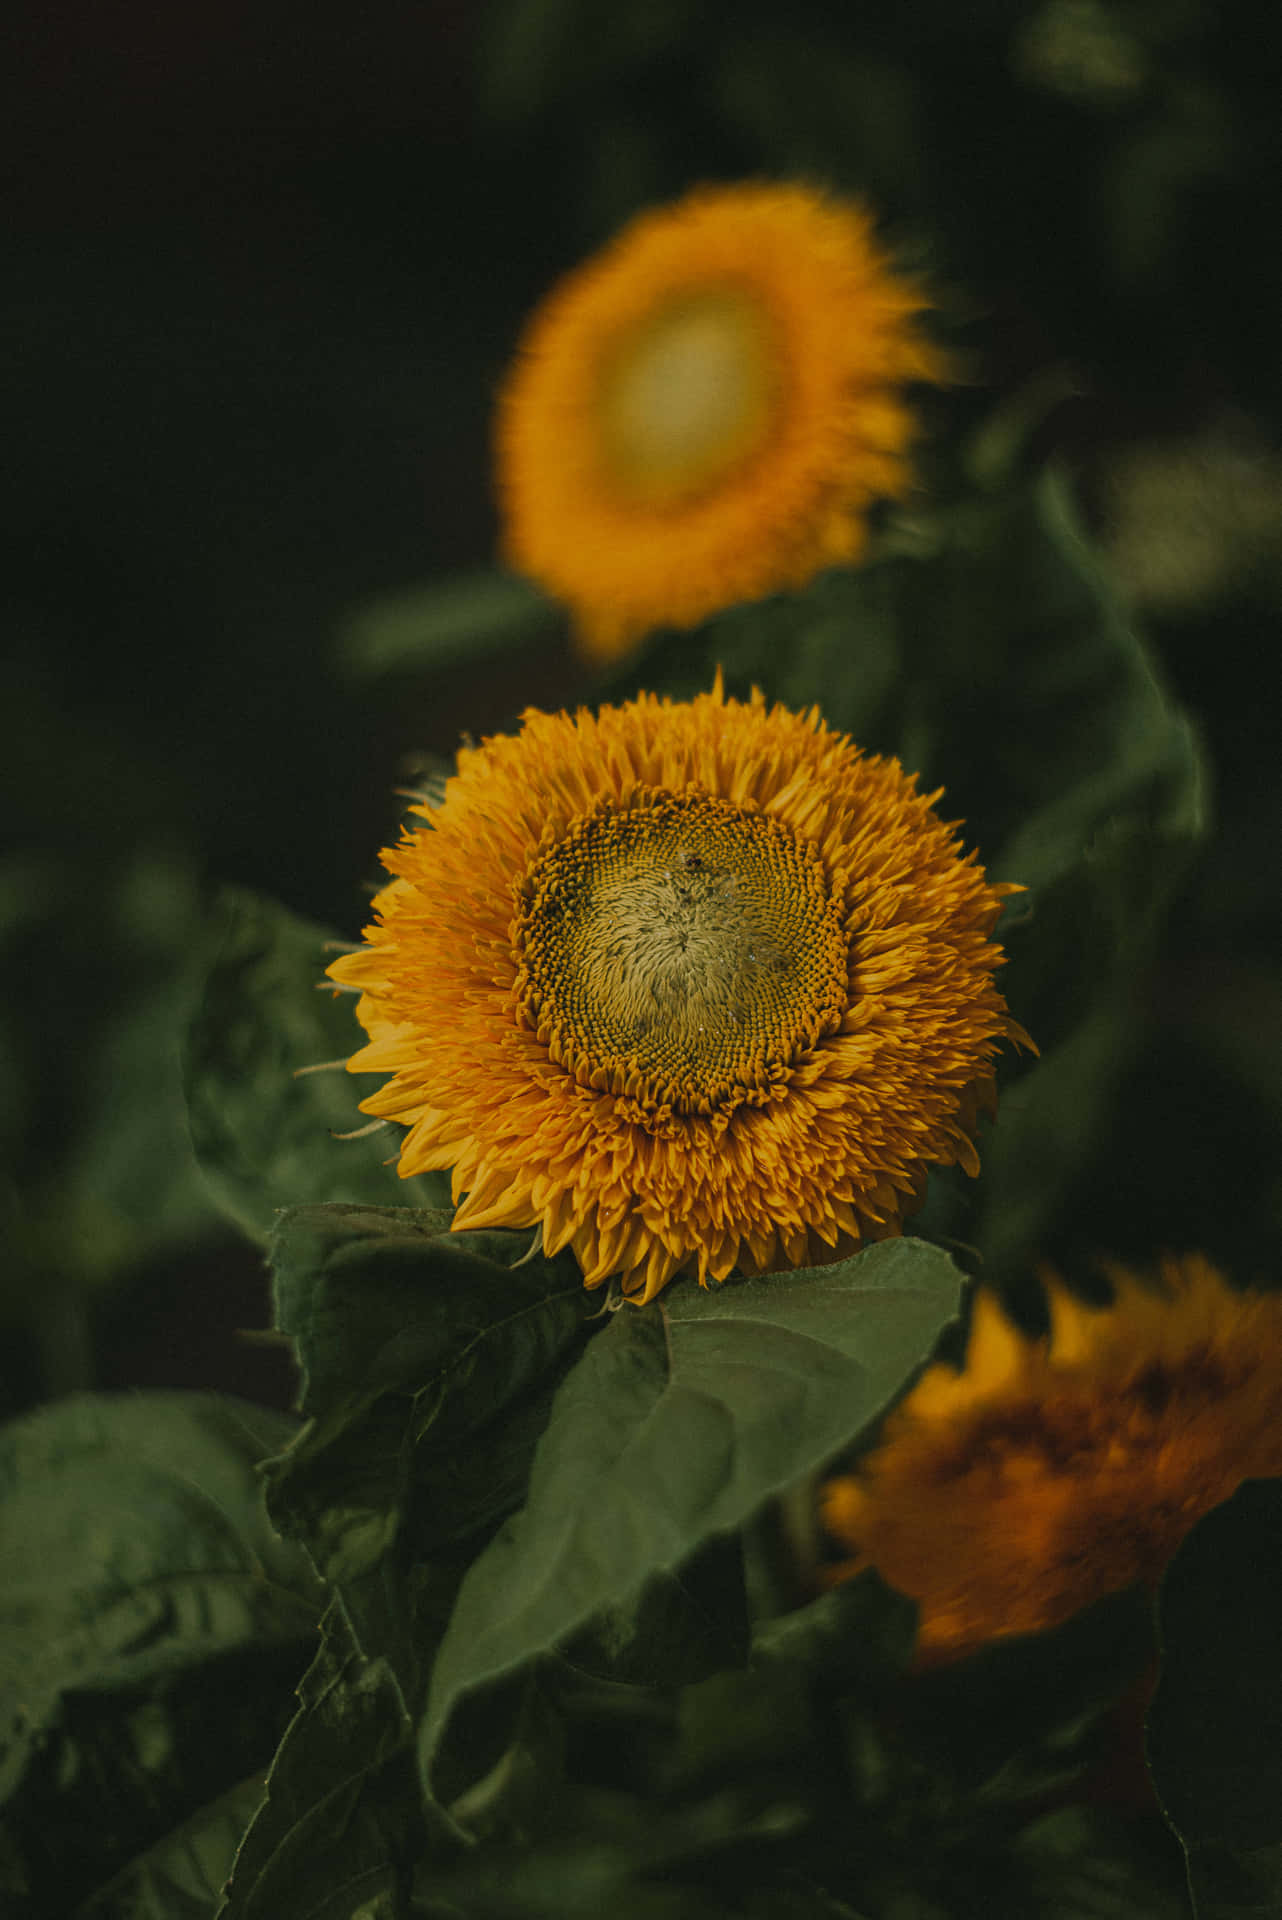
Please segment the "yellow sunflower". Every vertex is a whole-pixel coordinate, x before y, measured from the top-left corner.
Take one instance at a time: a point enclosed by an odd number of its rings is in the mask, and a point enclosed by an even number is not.
[[[930,1367],[886,1423],[878,1444],[852,1474],[828,1481],[821,1501],[825,1527],[854,1557],[834,1571],[841,1580],[870,1565],[919,1604],[919,1665],[956,1659],[995,1639],[1046,1630],[1109,1592],[1157,1578],[1192,1524],[1249,1478],[1282,1474],[1282,1294],[1235,1292],[1204,1257],[1163,1260],[1155,1287],[1112,1265],[1115,1300],[1109,1309],[1090,1308],[1047,1275],[1052,1327],[1047,1340],[1020,1334],[990,1291],[977,1294],[964,1372],[942,1363]]]
[[[564,279],[533,315],[499,400],[496,427],[497,483],[508,561],[571,607],[584,650],[608,661],[654,625],[692,626],[722,607],[802,584],[823,568],[857,559],[865,543],[868,505],[908,492],[914,421],[899,392],[906,382],[944,379],[948,362],[919,332],[926,297],[913,282],[893,272],[865,208],[801,186],[747,185],[704,189],[634,220],[603,252]]]
[[[409,1127],[399,1150],[402,1175],[452,1166],[457,1228],[540,1225],[547,1254],[571,1245],[590,1288],[617,1274],[627,1295],[647,1301],[684,1267],[705,1280],[834,1258],[864,1239],[895,1235],[932,1162],[978,1168],[971,1132],[992,1094],[990,1061],[1003,1037],[1023,1040],[992,980],[1002,956],[990,937],[1010,886],[992,885],[895,760],[868,757],[818,717],[725,698],[719,681],[712,692],[680,705],[648,695],[598,713],[525,713],[521,732],[462,750],[440,806],[417,808],[426,822],[381,857],[394,878],[377,897],[362,948],[331,965],[333,980],[362,994],[356,1011],[370,1038],[348,1069],[392,1075],[362,1110]]]

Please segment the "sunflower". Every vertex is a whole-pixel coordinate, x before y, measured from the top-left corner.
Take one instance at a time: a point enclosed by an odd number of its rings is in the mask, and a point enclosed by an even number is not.
[[[656,624],[690,627],[724,606],[802,584],[824,567],[854,561],[865,544],[869,503],[908,492],[914,421],[899,392],[905,382],[946,378],[946,357],[922,337],[917,321],[927,299],[914,283],[892,271],[864,207],[800,186],[750,185],[702,189],[633,221],[604,251],[559,283],[529,323],[496,409],[496,474],[508,561],[570,606],[586,653],[609,661]]]
[[[895,760],[868,757],[817,715],[726,698],[719,682],[712,692],[680,704],[648,695],[595,714],[526,712],[520,732],[462,750],[440,806],[415,809],[427,821],[381,857],[393,878],[377,897],[362,947],[329,967],[334,981],[361,994],[356,1011],[370,1038],[348,1070],[392,1075],[362,1110],[409,1127],[398,1153],[401,1174],[452,1167],[457,1228],[540,1225],[546,1254],[571,1246],[591,1288],[618,1274],[625,1294],[647,1302],[684,1267],[706,1280],[835,1258],[865,1239],[895,1235],[932,1162],[978,1168],[972,1133],[992,1095],[991,1060],[1002,1038],[1023,1040],[992,980],[1002,955],[990,937],[1010,886],[992,885]]]
[[[878,1445],[848,1474],[827,1482],[820,1507],[827,1532],[854,1557],[834,1570],[841,1580],[870,1565],[919,1604],[919,1665],[956,1659],[995,1639],[1047,1630],[1105,1594],[1158,1577],[1192,1524],[1249,1478],[1282,1474],[1282,1294],[1235,1292],[1202,1255],[1163,1260],[1154,1286],[1113,1264],[1106,1268],[1116,1291],[1111,1308],[1089,1308],[1049,1274],[1050,1334],[1039,1341],[1016,1330],[991,1291],[977,1294],[964,1372],[942,1363],[931,1366],[885,1424]]]

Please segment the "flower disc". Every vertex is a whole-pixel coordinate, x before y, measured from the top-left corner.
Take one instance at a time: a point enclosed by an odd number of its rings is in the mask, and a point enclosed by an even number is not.
[[[675,795],[651,788],[639,791],[623,813],[607,805],[586,816],[536,862],[524,887],[514,946],[522,961],[520,1017],[567,1062],[637,1100],[645,1114],[729,1112],[746,1100],[767,1098],[774,1073],[840,1023],[846,988],[846,939],[817,854],[777,819],[701,793]]]
[[[382,857],[394,878],[378,897],[363,948],[329,968],[338,983],[361,989],[358,1013],[371,1039],[348,1068],[392,1075],[363,1110],[405,1124],[401,1173],[452,1166],[457,1227],[541,1225],[547,1253],[571,1245],[591,1287],[618,1273],[626,1294],[647,1300],[686,1266],[705,1280],[832,1258],[863,1240],[896,1233],[932,1162],[978,1167],[971,1138],[1001,1038],[1022,1039],[992,981],[1002,955],[989,938],[1009,888],[991,885],[896,762],[869,758],[810,714],[725,699],[720,687],[688,704],[643,698],[593,715],[526,713],[521,733],[464,750],[439,808],[417,808],[427,822]]]
[[[772,338],[761,308],[744,294],[729,290],[676,302],[650,316],[605,359],[601,379],[602,443],[618,491],[639,505],[675,505],[716,485],[765,442],[776,397],[772,375]]]
[[[873,238],[871,217],[861,206],[794,185],[704,188],[635,220],[605,251],[562,281],[532,318],[501,396],[496,423],[496,466],[507,558],[570,606],[586,650],[610,659],[655,625],[690,626],[729,604],[802,584],[822,568],[855,559],[863,548],[869,503],[908,491],[913,419],[899,392],[907,382],[945,377],[945,357],[920,336],[921,291],[894,271]]]

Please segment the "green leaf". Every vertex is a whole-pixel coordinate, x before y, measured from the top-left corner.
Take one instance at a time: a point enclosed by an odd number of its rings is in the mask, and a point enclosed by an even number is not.
[[[917,1625],[916,1604],[886,1585],[872,1568],[852,1580],[845,1581],[805,1605],[759,1623],[752,1640],[755,1660],[789,1663],[817,1671],[848,1685],[857,1679],[862,1688],[890,1677],[898,1680],[906,1671],[915,1648]]]
[[[262,1776],[253,1776],[212,1801],[150,1848],[76,1912],[76,1920],[213,1920],[245,1829],[262,1800]]]
[[[695,1682],[725,1666],[742,1666],[749,1652],[750,1627],[740,1544],[736,1536],[714,1537],[675,1573],[655,1573],[628,1601],[604,1608],[565,1648],[565,1658],[575,1669],[620,1683],[672,1689]]]
[[[1152,1659],[1152,1623],[1147,1594],[1139,1587],[1108,1595],[1049,1632],[995,1641],[967,1659],[918,1675],[897,1706],[902,1735],[924,1759],[938,1791],[945,1786],[955,1799],[980,1798],[991,1807],[1044,1803],[1045,1795],[1080,1776],[1097,1749],[1097,1733],[1105,1718],[1137,1686]]]
[[[1137,1879],[1097,1852],[1095,1837],[1082,1833],[1080,1851],[1024,1843],[1026,1824],[1077,1782],[1098,1744],[1104,1715],[1142,1668],[1150,1626],[1142,1595],[1117,1596],[1055,1633],[993,1648],[989,1655],[920,1676],[908,1671],[915,1635],[915,1607],[869,1572],[808,1605],[757,1628],[747,1672],[727,1672],[683,1692],[678,1704],[679,1736],[665,1781],[670,1798],[685,1804],[699,1797],[736,1809],[743,1828],[764,1807],[798,1802],[809,1814],[800,1857],[834,1894],[877,1912],[924,1912],[964,1920],[981,1913],[1003,1920],[1062,1914],[1122,1913],[1122,1886],[1135,1895]],[[1136,1914],[1172,1914],[1168,1889],[1151,1907],[1137,1901]],[[1117,1883],[1113,1905],[1102,1897]]]
[[[993,877],[1021,880],[1029,894],[1014,905],[1004,937],[1009,963],[1002,981],[1009,1003],[1043,1050],[1041,1060],[1013,1083],[986,1152],[976,1237],[996,1275],[1015,1275],[1028,1265],[1093,1143],[1103,1106],[1133,1052],[1142,1023],[1138,994],[1176,883],[1206,827],[1206,780],[1193,726],[1165,695],[1145,650],[1123,616],[1058,482],[1046,480],[1036,498],[1021,578],[1016,573],[1009,588],[1042,614],[1041,654],[1011,685],[1007,710],[998,717],[1003,737],[1026,735],[1019,747],[1003,749],[1001,775],[981,798],[987,813],[1010,823],[1002,841],[991,839]],[[1031,801],[1026,819],[1017,814],[1025,792]],[[1038,716],[1054,714],[1054,725],[1037,726]]]
[[[265,1517],[254,1467],[265,1452],[282,1447],[295,1423],[244,1403],[210,1395],[160,1394],[65,1399],[10,1425],[0,1436],[0,1790],[5,1830],[0,1887],[41,1914],[86,1896],[269,1758],[288,1712],[289,1692],[313,1641],[319,1596],[301,1555],[276,1537]]]
[[[274,1246],[278,1322],[295,1342],[303,1372],[304,1426],[292,1446],[267,1465],[269,1511],[284,1534],[299,1540],[340,1594],[360,1653],[388,1662],[409,1713],[418,1714],[431,1662],[463,1575],[497,1522],[520,1504],[557,1382],[581,1340],[584,1322],[596,1309],[571,1258],[524,1263],[529,1236],[502,1232],[448,1233],[448,1215],[335,1206],[298,1209],[284,1216]]]
[[[533,584],[518,576],[490,569],[392,593],[349,613],[338,630],[336,651],[337,665],[351,675],[366,678],[401,673],[421,673],[465,663],[475,666],[490,655],[544,639],[563,623],[563,615]]]
[[[918,1241],[885,1243],[834,1267],[727,1284],[717,1291],[679,1283],[653,1308],[621,1310],[592,1342],[560,1388],[536,1453],[527,1504],[481,1555],[466,1577],[435,1667],[420,1753],[428,1779],[450,1717],[461,1696],[564,1641],[602,1611],[634,1594],[655,1572],[673,1572],[708,1539],[735,1529],[768,1498],[831,1457],[875,1417],[927,1353],[957,1304],[960,1276],[944,1254]]]
[[[1229,1920],[1282,1910],[1282,1671],[1278,1662],[1277,1623],[1282,1614],[1282,1481],[1249,1482],[1194,1527],[1167,1571],[1158,1600],[1162,1666],[1147,1725],[1149,1766],[1163,1809],[1186,1850],[1190,1885],[1199,1920]]]
[[[784,1786],[785,1805],[737,1796],[721,1778],[706,1795],[674,1773],[663,1752],[675,1727],[672,1696],[645,1687],[588,1681],[555,1657],[528,1667],[514,1688],[519,1698],[508,1741],[494,1764],[450,1806],[472,1843],[455,1861],[441,1855],[419,1870],[425,1902],[413,1910],[437,1920],[455,1912],[527,1920],[560,1920],[560,1916],[609,1914],[632,1920],[726,1920],[730,1916],[832,1915],[838,1909],[791,1900],[772,1872],[772,1850],[795,1833],[804,1820],[792,1782]],[[755,1902],[765,1880],[775,1897]]]
[[[297,1551],[281,1542],[266,1520],[254,1466],[294,1434],[295,1421],[236,1400],[201,1394],[153,1393],[128,1397],[84,1396],[58,1402],[11,1424],[0,1435],[0,1648],[0,1721],[27,1730],[4,1757],[0,1793],[11,1791],[33,1734],[50,1725],[68,1689],[138,1681],[166,1671],[190,1656],[247,1643],[305,1638],[314,1619],[315,1588]]]
[[[932,1749],[985,1741],[993,1714],[1020,1740],[1037,1720],[1086,1719],[1070,1697],[1104,1690],[1087,1668],[1092,1646],[1117,1668],[1101,1612],[1090,1634],[1045,1636],[1028,1647],[1039,1656],[978,1677],[951,1702],[936,1693],[933,1710],[956,1718],[941,1731],[906,1670],[915,1638],[913,1606],[868,1574],[757,1630],[747,1670],[725,1671],[682,1690],[582,1683],[563,1658],[548,1656],[525,1669],[510,1742],[496,1766],[450,1807],[476,1838],[465,1859],[429,1874],[426,1914],[475,1911],[523,1920],[583,1912],[727,1916],[916,1916],[918,1920],[1124,1920],[1180,1920],[1179,1855],[1090,1810],[1045,1814],[1065,1785],[1064,1754],[1056,1776],[1027,1767],[1015,1792],[1010,1779],[1020,1746],[969,1772],[932,1767]],[[1076,1739],[1078,1768],[1090,1740],[1079,1724]]]
[[[1188,1920],[1177,1863],[1145,1843],[1145,1834],[1100,1810],[1084,1807],[1064,1807],[1037,1820],[1017,1835],[1004,1862],[1002,1897],[983,1903],[995,1920],[1131,1920]]]
[[[273,1244],[277,1323],[294,1340],[303,1372],[301,1408],[307,1423],[286,1452],[268,1465],[270,1511],[282,1530],[303,1540],[327,1579],[342,1582],[369,1572],[394,1541],[413,1493],[422,1498],[413,1544],[421,1557],[490,1523],[519,1504],[550,1387],[595,1306],[570,1255],[522,1264],[529,1236],[499,1231],[450,1234],[447,1214],[335,1206],[295,1209],[284,1216]]]
[[[825,1798],[822,1782],[840,1770],[852,1802],[861,1799],[871,1749],[880,1745],[870,1720],[895,1692],[896,1707],[916,1639],[916,1606],[868,1571],[808,1604],[759,1627],[753,1637],[751,1659],[745,1670],[723,1672],[683,1690],[678,1707],[678,1739],[666,1772],[667,1789],[684,1799],[700,1793],[715,1797],[738,1796],[745,1824],[762,1805],[791,1793]],[[839,1731],[852,1712],[866,1722],[851,1756],[838,1752]]]
[[[422,1844],[424,1829],[413,1761],[412,1728],[397,1684],[385,1660],[363,1657],[339,1601],[334,1601],[325,1616],[321,1648],[299,1687],[299,1706],[268,1774],[265,1795],[239,1850],[219,1920],[369,1920],[401,1911],[397,1894]]]
[[[314,1201],[433,1206],[449,1202],[448,1180],[432,1175],[402,1181],[388,1158],[396,1153],[399,1131],[388,1127],[360,1140],[334,1138],[364,1124],[357,1105],[368,1085],[337,1070],[297,1076],[300,1069],[349,1057],[365,1042],[348,997],[321,984],[333,937],[273,902],[243,890],[227,890],[210,922],[205,987],[187,1039],[185,1077],[191,1138],[204,1173],[225,1210],[255,1238],[266,1240],[280,1208]]]

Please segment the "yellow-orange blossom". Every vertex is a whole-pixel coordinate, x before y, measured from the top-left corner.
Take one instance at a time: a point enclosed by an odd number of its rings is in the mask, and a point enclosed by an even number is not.
[[[927,296],[889,263],[866,207],[797,184],[749,183],[697,189],[671,205],[647,211],[554,289],[530,321],[499,399],[496,422],[496,476],[506,558],[570,606],[584,650],[610,660],[655,625],[691,626],[726,606],[803,584],[821,569],[857,559],[864,548],[870,503],[909,491],[915,422],[902,394],[907,383],[946,378],[949,363],[919,328]]]
[[[521,732],[463,750],[439,808],[418,807],[426,823],[382,856],[393,878],[377,898],[363,947],[330,967],[335,981],[362,991],[357,1012],[370,1037],[348,1068],[392,1076],[362,1109],[409,1127],[399,1154],[402,1174],[452,1166],[457,1227],[541,1225],[547,1253],[571,1246],[591,1287],[618,1273],[627,1295],[647,1301],[687,1265],[703,1280],[818,1261],[897,1231],[932,1162],[978,1168],[972,1137],[980,1105],[991,1098],[991,1060],[1002,1038],[1022,1038],[992,980],[1001,955],[990,937],[1009,887],[992,885],[896,762],[869,757],[810,713],[727,699],[719,686],[686,704],[646,697],[592,714],[525,714]]]
[[[919,1604],[918,1664],[956,1659],[994,1639],[1046,1630],[1109,1592],[1157,1578],[1192,1524],[1250,1477],[1282,1475],[1282,1293],[1236,1293],[1202,1256],[1162,1261],[1158,1286],[1146,1285],[1117,1265],[1108,1268],[1117,1293],[1110,1309],[1089,1308],[1048,1275],[1052,1330],[1046,1340],[1020,1334],[989,1291],[977,1294],[964,1372],[942,1362],[930,1367],[886,1422],[875,1449],[823,1491],[824,1524],[854,1557],[835,1571],[843,1579],[870,1565]]]

